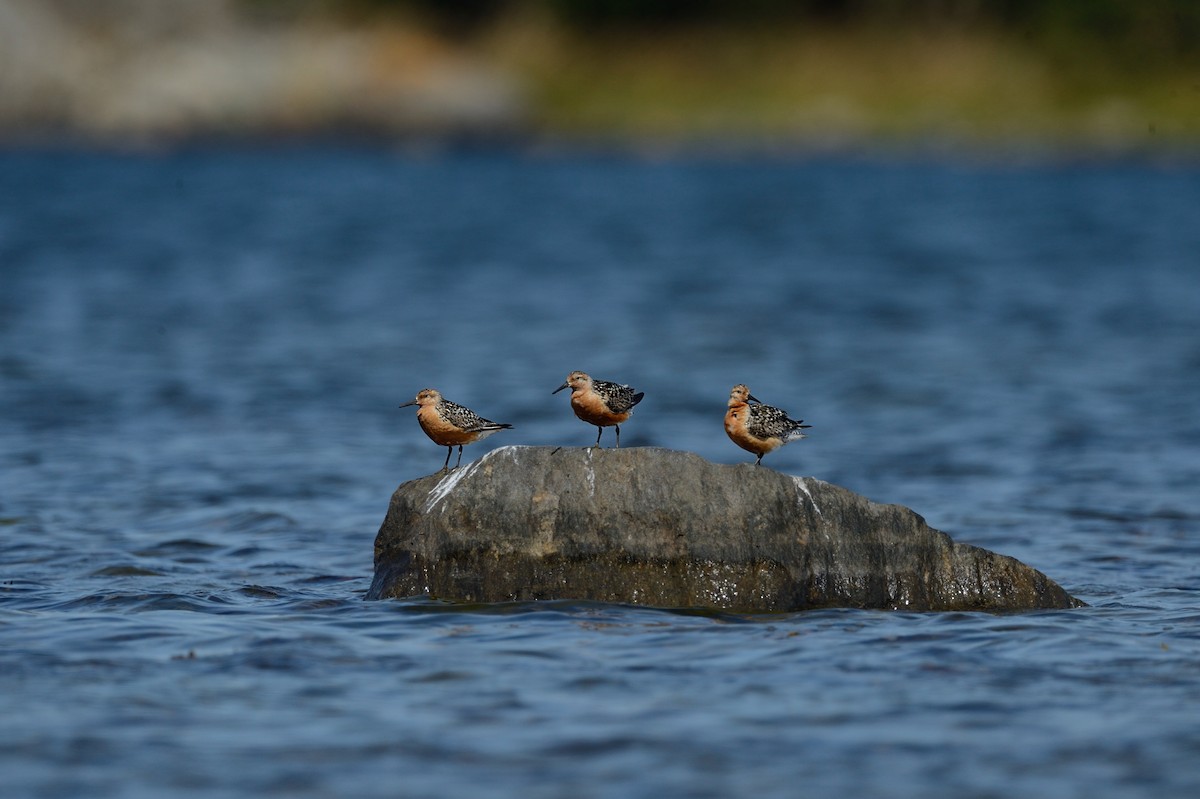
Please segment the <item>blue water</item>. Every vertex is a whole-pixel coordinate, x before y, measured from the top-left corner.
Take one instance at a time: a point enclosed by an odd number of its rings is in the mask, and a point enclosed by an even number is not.
[[[1008,164],[931,158],[644,157],[552,152],[406,152],[346,145],[197,149],[156,153],[0,152],[0,768],[6,797],[727,797],[732,796],[1191,797],[1200,787],[1200,168],[1138,162]],[[678,447],[725,464],[751,461],[722,432],[724,401],[735,382],[813,424],[810,437],[767,456],[765,466],[835,482],[880,501],[908,504],[956,539],[1012,555],[1047,573],[1091,607],[1008,616],[834,610],[750,619],[576,602],[466,607],[423,599],[366,603],[374,537],[396,485],[440,468],[444,455],[399,405],[427,385],[513,428],[465,450],[467,460],[503,444],[588,445],[595,436],[552,391],[572,368],[634,385],[647,396],[622,431],[622,444]]]

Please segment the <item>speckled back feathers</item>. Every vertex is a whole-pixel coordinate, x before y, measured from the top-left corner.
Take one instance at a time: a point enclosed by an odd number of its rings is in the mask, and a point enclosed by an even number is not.
[[[443,398],[434,407],[442,419],[466,432],[480,432],[511,428],[510,424],[495,423],[480,416],[470,409]]]
[[[802,430],[811,426],[803,424],[803,420],[792,420],[784,410],[771,406],[759,404],[748,405],[748,418],[746,424],[747,431],[756,437],[764,439],[778,438],[786,442],[806,437]]]
[[[635,393],[632,387],[607,381],[592,379],[592,388],[612,413],[622,414],[629,411],[643,399],[644,392]]]

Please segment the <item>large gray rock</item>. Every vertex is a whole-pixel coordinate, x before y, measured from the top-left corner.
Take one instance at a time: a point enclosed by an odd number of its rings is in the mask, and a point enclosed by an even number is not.
[[[1004,611],[1082,606],[1048,577],[1010,557],[955,542],[906,507],[876,504],[846,489],[811,478],[792,477],[764,467],[716,465],[693,454],[657,448],[591,449],[510,446],[498,449],[467,466],[404,483],[395,491],[375,545],[375,575],[368,599],[422,595],[467,602],[555,599],[581,599],[666,607],[712,608],[740,612],[779,612],[824,607]]]

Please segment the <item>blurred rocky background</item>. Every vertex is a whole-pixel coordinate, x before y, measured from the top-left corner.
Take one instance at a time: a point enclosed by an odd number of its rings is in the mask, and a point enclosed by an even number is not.
[[[456,0],[0,0],[0,141],[87,140],[132,144],[204,136],[266,136],[353,133],[390,137],[513,136],[680,142],[736,142],[813,146],[969,144],[987,146],[1038,144],[1090,150],[1193,149],[1200,138],[1200,4],[1191,0],[748,0]]]

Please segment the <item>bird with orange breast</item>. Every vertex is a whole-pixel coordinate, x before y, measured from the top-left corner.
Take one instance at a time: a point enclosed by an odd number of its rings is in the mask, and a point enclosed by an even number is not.
[[[446,460],[441,471],[447,471],[449,458],[454,446],[458,446],[458,458],[455,469],[461,464],[463,446],[480,440],[502,429],[511,429],[513,425],[493,422],[481,417],[470,409],[445,399],[437,389],[427,388],[419,392],[414,400],[403,404],[401,408],[418,405],[417,418],[422,429],[435,444],[449,447]]]
[[[572,391],[570,403],[575,415],[580,419],[598,427],[598,434],[595,446],[599,446],[604,427],[613,426],[616,432],[616,448],[619,448],[620,424],[628,420],[634,407],[644,398],[644,392],[636,392],[630,386],[596,379],[581,371],[572,371],[563,384],[554,390],[552,394],[570,387]]]
[[[763,404],[752,395],[745,384],[738,384],[732,388],[728,402],[728,408],[724,422],[725,431],[731,440],[740,447],[757,455],[755,466],[760,465],[762,456],[788,443],[806,437],[802,430],[812,427],[801,420],[793,420],[781,409]]]

